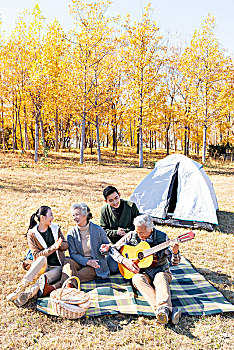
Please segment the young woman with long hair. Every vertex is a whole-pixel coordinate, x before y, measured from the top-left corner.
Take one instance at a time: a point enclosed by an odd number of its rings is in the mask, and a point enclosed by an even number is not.
[[[14,302],[15,305],[19,306],[23,305],[38,292],[40,279],[44,279],[45,275],[49,284],[51,284],[60,279],[63,265],[65,260],[64,251],[68,249],[68,244],[63,235],[58,224],[52,223],[53,219],[53,214],[51,208],[47,206],[42,206],[30,217],[30,224],[27,233],[27,238],[30,251],[31,250],[34,260],[30,268],[14,292],[7,296],[7,300]],[[31,288],[26,290],[36,276],[40,276],[38,281]]]

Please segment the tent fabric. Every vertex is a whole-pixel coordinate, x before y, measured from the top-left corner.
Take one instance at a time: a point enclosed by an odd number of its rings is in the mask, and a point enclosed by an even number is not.
[[[150,172],[136,188],[130,198],[131,201],[135,202],[140,212],[145,214],[149,214],[153,217],[166,222],[180,222],[184,221],[190,223],[192,227],[195,225],[202,227],[203,223],[207,223],[213,225],[218,225],[216,211],[218,208],[218,204],[212,183],[202,167],[202,165],[183,155],[179,154],[173,154],[157,162],[154,169]],[[173,212],[168,212],[172,208]]]

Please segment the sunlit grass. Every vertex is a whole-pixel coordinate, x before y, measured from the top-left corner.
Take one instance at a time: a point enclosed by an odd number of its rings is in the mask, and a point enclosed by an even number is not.
[[[73,202],[85,201],[91,208],[95,223],[99,223],[100,208],[103,204],[102,189],[109,184],[116,185],[124,198],[128,198],[136,186],[149,172],[157,161],[166,155],[164,151],[145,152],[145,169],[138,168],[138,154],[126,148],[121,148],[116,157],[110,149],[103,149],[102,165],[98,165],[95,154],[91,155],[89,150],[85,151],[85,165],[79,165],[79,152],[49,152],[47,157],[35,164],[33,160],[33,153],[9,152],[0,152],[0,203],[1,207],[0,228],[0,289],[1,293],[0,304],[0,349],[132,349],[192,349],[231,349],[233,341],[233,317],[229,314],[224,314],[200,317],[183,317],[179,325],[164,327],[156,323],[154,318],[124,315],[95,318],[72,321],[45,315],[36,311],[34,299],[20,309],[5,301],[5,296],[12,291],[24,273],[19,262],[27,250],[27,245],[25,235],[31,214],[42,204],[51,205],[56,222],[60,224],[64,235],[73,223],[69,208]],[[220,232],[207,232],[203,230],[196,230],[196,239],[181,245],[181,251],[192,263],[212,284],[224,294],[229,301],[233,302],[233,248],[234,218],[233,182],[234,164],[208,161],[204,167],[213,183],[219,204]],[[173,237],[185,232],[185,228],[159,227]]]

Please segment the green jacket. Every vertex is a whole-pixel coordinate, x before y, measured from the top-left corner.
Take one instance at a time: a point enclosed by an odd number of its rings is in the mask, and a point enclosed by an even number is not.
[[[125,232],[133,231],[134,230],[133,219],[139,215],[139,211],[135,203],[132,202],[127,200],[123,200],[124,204],[123,211],[119,220],[116,218],[111,209],[111,206],[108,204],[102,207],[101,211],[100,224],[102,228],[106,231],[108,237],[112,243],[115,243],[122,237],[116,233],[119,227],[125,229]]]

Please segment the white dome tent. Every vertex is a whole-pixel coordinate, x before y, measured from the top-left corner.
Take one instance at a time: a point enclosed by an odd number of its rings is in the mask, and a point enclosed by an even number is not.
[[[216,212],[218,209],[218,204],[212,183],[202,167],[202,165],[183,155],[179,154],[173,154],[155,163],[155,169],[150,172],[136,188],[130,198],[130,200],[136,203],[140,213],[149,214],[153,217],[156,223],[195,228],[203,228],[209,230],[214,230],[218,223]]]

